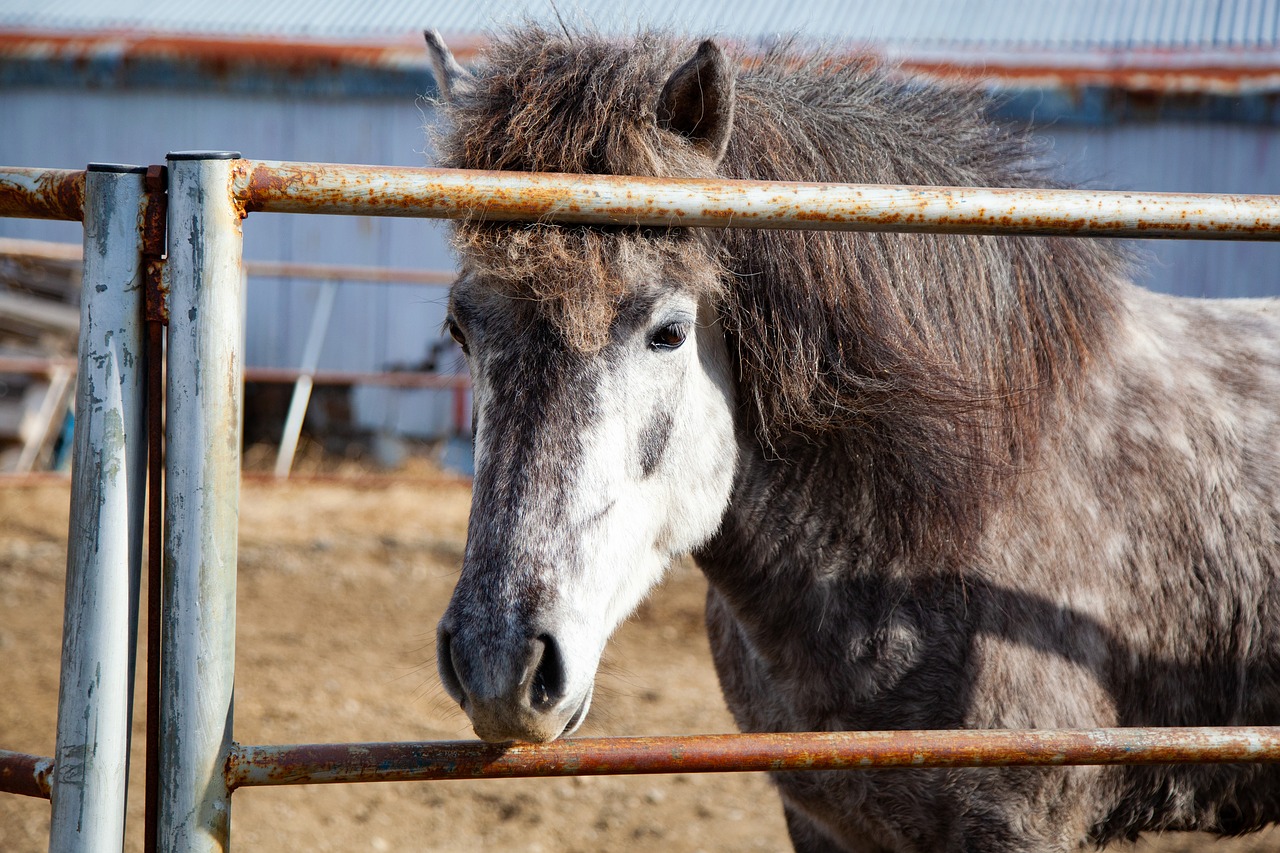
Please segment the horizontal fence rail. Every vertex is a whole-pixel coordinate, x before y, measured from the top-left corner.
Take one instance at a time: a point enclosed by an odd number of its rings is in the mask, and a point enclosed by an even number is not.
[[[436,390],[453,389],[466,389],[470,387],[470,377],[465,374],[439,374],[414,370],[373,372],[349,371],[321,371],[309,372],[296,368],[246,367],[244,373],[245,382],[280,383],[292,383],[305,376],[315,385],[346,386],[377,386]]]
[[[1280,727],[1246,728],[1124,728],[1081,730],[971,730],[757,734],[573,739],[541,744],[496,745],[472,741],[450,742],[234,746],[226,768],[229,787],[386,781],[749,771],[850,770],[856,769],[1267,762],[1280,761]]]
[[[395,268],[271,261],[244,261],[245,272],[252,277],[331,281],[376,283],[441,286],[450,285],[456,280],[456,272],[444,270],[399,269]]]
[[[76,221],[82,221],[85,192],[85,170],[73,170],[10,167],[0,167],[0,217],[14,217]]]
[[[79,363],[74,359],[69,357],[51,357],[0,356],[0,374],[37,375],[51,375],[61,370],[74,370]]]
[[[246,212],[312,213],[608,224],[642,226],[685,226],[807,230],[924,232],[977,234],[1240,240],[1280,240],[1280,196],[1110,192],[1057,189],[1008,189],[741,181],[379,167],[241,160],[232,169],[233,192]]]
[[[451,285],[457,277],[452,270],[432,270],[276,261],[260,261],[246,260],[243,265],[246,273],[251,277],[310,280],[420,285]],[[80,264],[83,260],[82,245],[50,241],[4,238],[0,236],[0,255],[13,256],[73,264]]]
[[[45,799],[51,799],[51,780],[55,761],[50,757],[32,755],[8,750],[0,749],[0,792],[8,793]]]

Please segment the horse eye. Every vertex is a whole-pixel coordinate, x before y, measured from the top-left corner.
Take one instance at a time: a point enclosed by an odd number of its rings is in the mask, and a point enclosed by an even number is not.
[[[662,327],[653,334],[650,340],[650,347],[654,349],[667,350],[674,350],[684,343],[687,335],[687,327],[683,324],[673,323]]]
[[[451,337],[462,349],[465,354],[469,353],[465,337],[457,323],[450,318],[447,322],[448,331]]]

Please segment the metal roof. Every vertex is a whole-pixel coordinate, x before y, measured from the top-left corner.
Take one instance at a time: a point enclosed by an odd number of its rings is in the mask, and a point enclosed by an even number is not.
[[[557,14],[571,22],[585,23],[605,32],[627,32],[639,26],[658,26],[692,33],[717,35],[753,42],[794,35],[817,40],[968,51],[1038,50],[1052,52],[1183,51],[1280,51],[1280,0],[893,0],[794,0],[788,4],[772,0],[629,0],[468,0],[219,0],[0,0],[0,29],[50,32],[128,30],[197,35],[375,40],[414,38],[424,26],[436,27],[448,36],[479,36],[525,16],[555,23]]]
[[[840,51],[870,53],[911,75],[945,81],[964,79],[997,91],[1018,93],[1011,113],[1096,122],[1127,116],[1280,124],[1280,0],[792,0],[628,0],[218,0],[0,0],[0,88],[22,86],[221,89],[243,93],[291,92],[304,95],[361,97],[435,91],[420,37],[423,26],[439,29],[465,64],[490,34],[525,19],[622,35],[646,27],[720,38],[750,53],[784,39]],[[1116,93],[1139,93],[1138,101],[1116,102]]]

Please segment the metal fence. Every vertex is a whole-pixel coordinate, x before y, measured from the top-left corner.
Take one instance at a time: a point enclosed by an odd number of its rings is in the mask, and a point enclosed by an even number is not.
[[[83,221],[84,229],[84,283],[81,310],[76,408],[79,413],[73,441],[73,476],[56,749],[53,758],[0,753],[0,789],[53,798],[50,850],[118,849],[124,835],[124,812],[142,545],[146,444],[144,380],[148,364],[143,335],[143,263],[140,227],[147,201],[145,168],[94,164],[85,171],[0,169],[0,215]]]
[[[451,271],[269,261],[245,261],[242,266],[246,279],[261,278],[319,281],[320,285],[298,367],[266,367],[246,365],[243,376],[246,382],[286,384],[295,386],[282,428],[274,471],[276,478],[289,476],[314,386],[380,386],[388,388],[445,391],[452,393],[452,436],[462,435],[466,430],[467,393],[471,386],[467,373],[444,374],[433,370],[406,368],[360,371],[319,369],[320,352],[325,340],[338,286],[344,283],[449,287],[457,276]],[[58,357],[0,357],[0,374],[9,373],[49,377],[52,385],[40,414],[42,427],[26,443],[14,469],[17,474],[29,475],[48,432],[56,427],[62,399],[59,382],[66,383],[74,379],[74,359]],[[83,264],[83,249],[75,244],[0,238],[0,254]]]
[[[83,220],[85,257],[67,589],[56,751],[52,758],[0,751],[0,790],[52,799],[51,850],[121,850],[142,547],[144,475],[151,493],[148,638],[147,848],[166,851],[215,851],[229,847],[231,793],[247,786],[388,780],[720,771],[1280,761],[1280,727],[816,733],[568,740],[544,745],[497,746],[470,742],[248,746],[233,742],[232,703],[242,384],[242,221],[257,211],[726,227],[1280,240],[1280,197],[807,184],[495,173],[251,161],[231,152],[178,152],[162,167],[91,165],[85,172],[0,168],[0,215]],[[161,330],[167,324],[167,394],[161,390]],[[163,482],[160,461],[162,399],[165,404]]]

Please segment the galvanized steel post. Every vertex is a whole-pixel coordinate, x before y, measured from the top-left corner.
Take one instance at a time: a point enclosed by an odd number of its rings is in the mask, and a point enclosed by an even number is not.
[[[222,851],[229,847],[230,793],[224,774],[232,736],[236,565],[241,440],[242,352],[242,218],[230,195],[230,162],[240,155],[229,152],[180,152],[169,155],[168,259],[169,297],[166,479],[165,596],[162,635],[161,739],[158,850],[167,851]]]
[[[119,851],[123,844],[131,704],[132,669],[140,569],[146,457],[143,386],[141,225],[145,168],[97,164],[88,167],[85,183],[83,269],[69,541],[50,844],[53,851]]]

